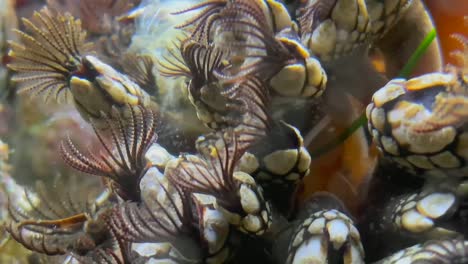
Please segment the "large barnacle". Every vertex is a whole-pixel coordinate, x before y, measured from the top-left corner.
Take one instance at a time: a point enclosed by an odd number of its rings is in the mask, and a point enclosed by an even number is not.
[[[467,94],[468,88],[466,68],[449,67],[448,72],[441,73],[437,72],[427,74],[407,80],[403,79],[394,79],[374,94],[372,101],[367,108],[367,115],[369,122],[369,130],[382,153],[391,160],[415,173],[426,173],[433,176],[450,175],[463,176],[466,172],[466,162],[467,158],[465,153],[466,123],[468,115],[468,99]],[[462,55],[466,57],[467,51]]]
[[[90,153],[84,154],[78,150],[70,139],[62,142],[61,146],[61,150],[64,160],[72,167],[80,171],[90,174],[104,177],[110,180],[111,187],[115,188],[116,192],[125,200],[140,201],[140,181],[147,169],[147,162],[145,155],[150,146],[156,141],[156,135],[157,117],[154,111],[140,107],[136,107],[128,106],[127,113],[129,116],[127,121],[125,115],[115,110],[116,118],[111,119],[111,116],[105,116],[104,121],[107,126],[105,130],[97,128],[93,122],[94,130],[104,150],[104,153]]]
[[[109,193],[103,193],[104,196],[97,200],[98,194],[94,188],[85,185],[86,181],[81,181],[81,183],[74,182],[70,182],[75,189],[73,198],[69,192],[64,192],[60,191],[56,188],[48,188],[43,182],[37,182],[35,192],[29,191],[25,191],[24,201],[16,201],[16,204],[10,204],[9,210],[11,219],[8,223],[6,227],[13,238],[31,250],[49,255],[60,255],[71,253],[83,256],[94,250],[102,244],[107,242],[110,237],[103,220],[104,213],[103,209],[109,205],[107,199]],[[85,187],[88,191],[84,192]]]
[[[181,263],[198,263],[202,261],[208,261],[223,262],[231,255],[229,242],[230,228],[229,223],[225,215],[214,207],[216,202],[200,194],[191,195],[189,191],[167,182],[166,175],[154,176],[149,171],[144,177],[152,182],[154,192],[142,192],[142,203],[127,203],[114,208],[108,219],[108,223],[116,237],[123,243],[131,243],[125,255],[129,256],[134,255],[133,259],[138,260],[147,259],[145,260],[174,261]]]

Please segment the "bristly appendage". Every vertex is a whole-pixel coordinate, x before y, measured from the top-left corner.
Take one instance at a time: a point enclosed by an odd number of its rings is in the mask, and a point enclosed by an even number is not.
[[[230,3],[226,0],[209,0],[195,5],[187,9],[172,13],[173,15],[184,14],[189,12],[202,10],[196,15],[182,24],[175,27],[178,29],[188,29],[191,33],[191,37],[198,42],[207,43],[209,42],[209,36],[210,30],[213,26],[213,22],[218,16],[220,10]]]
[[[156,86],[156,77],[153,72],[153,69],[155,65],[153,58],[149,55],[137,55],[133,53],[126,53],[124,56],[124,62],[121,63],[124,71],[130,78],[133,81],[150,94],[155,94],[158,90]]]
[[[134,107],[128,105],[126,109],[130,114],[128,122],[118,110],[115,110],[116,117],[111,117],[104,114],[104,119],[107,129],[105,130],[98,129],[94,121],[92,122],[94,130],[104,150],[104,153],[91,153],[89,150],[87,154],[80,152],[70,139],[62,141],[61,148],[62,156],[66,163],[78,170],[90,174],[105,177],[109,179],[117,194],[126,200],[137,201],[141,201],[139,183],[147,169],[147,162],[144,155],[151,145],[156,141],[157,115],[155,111],[140,106]],[[108,134],[109,140],[105,139]]]
[[[220,205],[229,210],[232,209],[235,211],[240,207],[240,203],[237,193],[237,185],[233,177],[234,171],[239,161],[245,150],[240,148],[237,139],[237,135],[232,131],[225,134],[221,133],[208,134],[197,141],[197,148],[200,155],[182,155],[175,163],[167,166],[165,172],[170,182],[174,185],[190,193],[198,193],[212,195],[217,198]]]
[[[187,37],[187,39],[177,41],[172,43],[172,47],[168,47],[167,50],[168,54],[164,54],[162,59],[158,63],[158,70],[162,76],[174,78],[181,77],[192,78],[192,74],[188,66],[183,57],[184,51],[184,43],[191,41]]]
[[[81,63],[81,56],[90,49],[91,43],[85,43],[86,33],[82,30],[80,20],[76,20],[69,14],[62,15],[46,7],[39,11],[34,13],[34,22],[27,19],[23,18],[24,25],[29,34],[19,30],[15,30],[21,43],[9,42],[11,50],[9,54],[14,61],[7,66],[16,73],[12,78],[12,80],[19,83],[19,92],[24,92],[31,93],[36,96],[43,95],[47,102],[52,96],[57,100],[66,99],[68,92],[68,80],[73,72],[79,70]]]
[[[244,149],[249,147],[267,134],[272,124],[272,118],[270,114],[270,108],[271,100],[269,92],[269,86],[263,81],[256,77],[248,77],[248,78],[237,83],[234,86],[230,92],[230,96],[239,99],[245,107],[241,122],[234,127],[234,131],[237,133],[239,145],[243,146]]]

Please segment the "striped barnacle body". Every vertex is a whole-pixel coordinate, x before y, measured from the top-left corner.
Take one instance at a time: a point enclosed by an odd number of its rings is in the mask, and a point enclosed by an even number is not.
[[[302,218],[299,219],[298,224],[293,233],[290,239],[286,263],[290,264],[303,263],[328,263],[332,262],[349,263],[364,263],[364,250],[361,241],[360,235],[352,219],[343,212],[344,208],[341,207],[341,202],[335,200],[336,198],[325,193],[326,194],[318,194],[312,197],[301,212]]]
[[[312,0],[310,1],[303,1],[297,12],[299,22],[301,30],[301,40],[304,45],[309,48],[312,53],[324,61],[329,61],[337,58],[349,53],[361,45],[369,41],[368,37],[371,29],[369,14],[364,0],[346,0],[318,1]]]

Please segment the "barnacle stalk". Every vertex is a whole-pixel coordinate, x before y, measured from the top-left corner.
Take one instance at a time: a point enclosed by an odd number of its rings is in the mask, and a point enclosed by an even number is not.
[[[62,99],[66,99],[68,94],[68,82],[71,75],[81,67],[81,56],[90,49],[91,44],[85,42],[86,34],[81,27],[81,21],[75,19],[68,13],[64,14],[60,14],[53,10],[46,7],[40,11],[34,13],[35,22],[23,18],[23,23],[26,29],[32,33],[29,34],[19,30],[15,30],[21,43],[13,42],[9,42],[11,49],[9,55],[13,58],[13,62],[8,64],[9,68],[17,73],[11,79],[19,83],[20,92],[31,93],[36,96],[43,95],[46,101],[52,98],[57,100]]]
[[[93,128],[104,150],[104,153],[92,153],[84,154],[80,152],[70,139],[63,141],[60,148],[62,153],[63,158],[67,164],[76,169],[83,172],[107,178],[111,185],[124,200],[141,201],[139,182],[147,169],[147,162],[145,158],[145,153],[156,140],[157,136],[155,131],[157,124],[157,117],[155,112],[139,106],[135,107],[128,106],[126,110],[129,114],[128,121],[125,119],[124,115],[117,110],[113,111],[116,117],[104,116],[104,121],[108,128],[108,131],[104,131],[96,127],[93,121]],[[106,135],[111,139],[107,139]]]

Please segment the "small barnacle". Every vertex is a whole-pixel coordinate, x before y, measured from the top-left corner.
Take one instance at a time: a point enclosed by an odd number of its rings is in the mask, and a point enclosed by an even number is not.
[[[215,77],[215,71],[223,66],[222,64],[223,54],[220,50],[200,44],[189,39],[184,41],[180,45],[180,52],[183,62],[177,60],[175,53],[172,60],[167,60],[167,63],[160,64],[163,74],[169,76],[183,76],[188,77],[190,81],[188,85],[189,99],[196,108],[198,118],[210,128],[218,128],[226,125],[222,123],[234,122],[228,119],[233,119],[240,115],[237,108],[240,102],[229,98],[225,96],[225,92],[228,88]]]
[[[201,257],[201,249],[198,244],[199,234],[194,227],[198,224],[192,213],[190,206],[190,200],[184,191],[176,188],[174,192],[170,192],[164,185],[160,183],[161,189],[161,193],[156,197],[147,197],[139,204],[131,202],[114,207],[106,219],[109,226],[120,244],[131,243],[147,243],[147,245],[158,243],[169,243],[173,254],[169,254],[170,258],[177,259],[181,261],[186,259],[193,260],[199,260]],[[123,253],[128,256],[138,254],[137,245],[131,245]],[[162,256],[152,256],[152,258],[166,258],[169,256],[164,255]],[[161,194],[165,199],[160,199]]]
[[[140,106],[136,107],[128,106],[127,110],[129,115],[127,123],[123,113],[116,111],[116,119],[104,114],[104,121],[109,131],[96,128],[96,123],[92,121],[94,130],[105,152],[97,154],[93,153],[84,154],[77,149],[70,138],[62,142],[60,150],[63,158],[67,164],[76,169],[86,173],[104,177],[110,180],[112,187],[116,188],[115,190],[124,200],[141,201],[139,182],[147,169],[145,155],[150,146],[155,142],[157,137],[156,133],[157,119],[155,112],[144,108]],[[110,136],[110,140],[106,138],[106,135]]]
[[[255,75],[263,80],[267,80],[274,91],[283,96],[297,96],[312,97],[321,95],[326,85],[326,75],[318,60],[312,57],[309,52],[300,42],[297,27],[293,23],[277,32],[274,26],[263,26],[272,24],[272,16],[264,12],[263,5],[258,1],[248,2],[240,1],[227,6],[221,10],[216,19],[216,38],[213,43],[221,49],[227,50],[230,54],[230,66],[217,74],[223,79],[243,78],[250,75]],[[238,36],[234,38],[228,37],[231,35]]]
[[[19,82],[20,92],[27,92],[36,95],[44,95],[46,101],[53,97],[57,99],[67,98],[70,75],[81,67],[81,55],[90,49],[90,43],[85,43],[86,33],[82,30],[80,20],[76,20],[69,14],[62,15],[46,7],[40,11],[34,13],[35,22],[31,21],[27,19],[23,19],[23,23],[27,30],[32,32],[29,34],[16,29],[19,39],[23,43],[9,42],[11,49],[9,55],[13,58],[13,62],[8,64],[9,68],[17,73],[12,77],[13,81]]]
[[[41,182],[36,183],[36,192],[25,191],[25,197],[24,201],[18,201],[14,204],[10,202],[9,209],[10,219],[6,226],[6,228],[13,238],[27,248],[33,251],[50,255],[61,255],[69,253],[75,253],[80,255],[84,255],[93,250],[95,247],[108,239],[108,234],[106,229],[101,220],[102,212],[100,208],[106,208],[106,200],[98,204],[96,200],[97,194],[94,190],[84,186],[82,181],[78,186],[74,185],[76,193],[86,194],[85,197],[71,197],[69,192],[62,192],[57,190],[57,188],[48,188]],[[88,192],[83,192],[82,188],[87,188]]]
[[[245,151],[246,146],[238,144],[236,134],[231,132],[206,135],[197,141],[197,148],[200,155],[184,155],[175,160],[170,161],[166,168],[166,174],[170,182],[174,185],[191,193],[212,196],[216,199],[216,203],[225,210],[230,223],[236,226],[243,232],[258,235],[262,235],[271,225],[270,204],[264,200],[261,187],[257,186],[254,179],[249,175],[236,169],[241,156]]]

